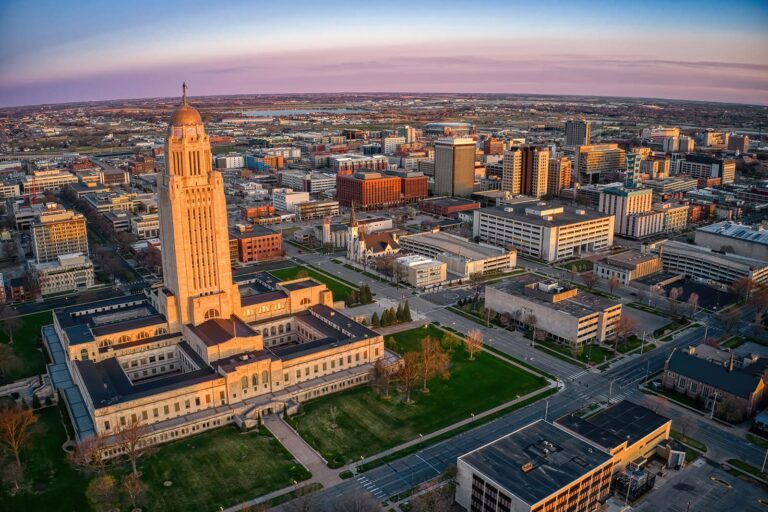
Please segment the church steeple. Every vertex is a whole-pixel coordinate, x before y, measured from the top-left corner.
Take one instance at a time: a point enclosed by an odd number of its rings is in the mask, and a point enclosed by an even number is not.
[[[350,226],[354,227],[358,226],[356,218],[355,209],[355,204],[352,200],[351,205]]]

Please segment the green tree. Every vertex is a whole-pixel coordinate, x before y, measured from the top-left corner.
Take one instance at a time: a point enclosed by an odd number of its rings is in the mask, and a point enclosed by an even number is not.
[[[371,317],[371,326],[375,328],[380,327],[381,325],[381,321],[378,312],[374,311],[373,315]]]
[[[402,322],[404,321],[403,312],[403,308],[402,304],[398,304],[396,312],[396,318],[398,322]]]
[[[403,315],[404,321],[408,322],[412,321],[412,318],[409,303],[406,299],[405,304],[403,310]]]

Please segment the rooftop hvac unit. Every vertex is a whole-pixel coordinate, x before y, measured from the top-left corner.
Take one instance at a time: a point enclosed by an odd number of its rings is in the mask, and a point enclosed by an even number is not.
[[[529,472],[533,469],[533,464],[530,462],[526,462],[528,463],[523,464],[521,468],[524,473],[528,473]]]

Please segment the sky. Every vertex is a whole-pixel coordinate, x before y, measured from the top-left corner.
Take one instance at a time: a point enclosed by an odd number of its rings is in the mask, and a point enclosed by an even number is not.
[[[189,83],[189,95],[342,92],[448,92],[604,95],[768,104],[768,0],[720,1],[533,0],[351,1],[128,0],[124,2],[76,0],[0,0],[0,106],[7,106],[179,95],[181,81]]]

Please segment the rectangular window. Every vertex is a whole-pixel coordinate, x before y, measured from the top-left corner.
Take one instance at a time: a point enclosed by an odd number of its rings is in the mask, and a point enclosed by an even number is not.
[[[164,415],[169,415],[169,406],[167,405],[165,405],[163,409],[164,411]]]
[[[153,411],[153,417],[157,418],[159,415],[159,410],[156,408],[154,408]]]
[[[196,406],[200,406],[201,404],[200,398],[196,396],[195,401]]]
[[[174,406],[175,412],[179,412],[180,410],[180,406],[178,402],[174,403]]]
[[[190,401],[191,400],[185,400],[185,407],[186,409],[190,409],[191,406]]]
[[[104,425],[105,430],[110,430],[110,422],[105,420]]]

